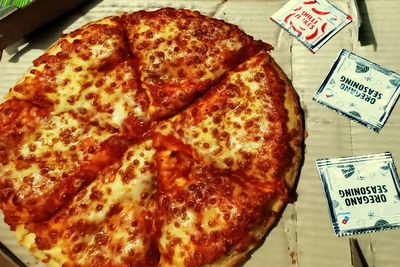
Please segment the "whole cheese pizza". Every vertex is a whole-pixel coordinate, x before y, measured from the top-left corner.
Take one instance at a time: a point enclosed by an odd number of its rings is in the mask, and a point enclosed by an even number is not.
[[[6,223],[16,232],[17,240],[39,259],[51,266],[235,266],[244,261],[276,221],[282,208],[290,199],[302,158],[303,132],[302,114],[297,95],[290,82],[269,53],[271,45],[253,39],[234,25],[187,10],[166,8],[149,12],[143,11],[105,18],[88,24],[62,37],[39,57],[25,75],[9,92],[0,106],[0,206]]]

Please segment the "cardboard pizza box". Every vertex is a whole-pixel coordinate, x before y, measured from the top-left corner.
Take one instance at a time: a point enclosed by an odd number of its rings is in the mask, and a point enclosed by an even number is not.
[[[88,0],[71,0],[67,1],[51,0],[38,0],[34,1],[30,0],[16,0],[12,1],[8,0],[4,0],[0,2],[0,51],[9,45],[18,40],[27,34],[55,18],[84,2]]]
[[[398,48],[400,18],[397,14],[398,0],[358,0],[358,9],[355,0],[330,0],[338,7],[353,17],[353,22],[336,35],[315,54],[310,53],[305,47],[272,22],[269,18],[288,1],[284,0],[257,0],[185,1],[161,0],[149,2],[134,0],[106,0],[92,2],[81,9],[75,9],[32,34],[27,38],[9,46],[4,50],[0,63],[0,95],[5,95],[8,90],[26,71],[33,61],[63,33],[68,32],[90,21],[110,15],[144,9],[155,9],[168,6],[193,9],[238,25],[247,33],[274,46],[272,54],[291,80],[300,97],[305,116],[306,127],[308,134],[306,141],[305,158],[297,188],[297,200],[287,206],[276,226],[243,266],[250,267],[307,267],[322,266],[327,267],[352,266],[351,247],[348,237],[336,237],[333,232],[325,198],[315,164],[316,159],[324,157],[334,157],[369,154],[390,151],[397,166],[400,167],[400,140],[397,135],[400,124],[400,104],[396,105],[385,126],[379,134],[345,118],[313,101],[312,97],[327,74],[340,49],[345,48],[396,72],[400,72],[400,56]],[[376,233],[356,235],[360,250],[369,266],[382,267],[391,267],[400,266],[400,257],[396,254],[400,244],[400,229]],[[24,249],[17,244],[13,234],[0,218],[0,241],[19,259],[28,266],[42,266]],[[6,266],[0,259],[0,266]]]

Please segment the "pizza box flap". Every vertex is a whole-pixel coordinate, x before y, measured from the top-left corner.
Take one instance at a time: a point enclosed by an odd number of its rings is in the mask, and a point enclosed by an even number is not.
[[[327,74],[339,51],[344,48],[396,72],[400,72],[400,58],[397,48],[400,37],[400,18],[396,13],[398,9],[398,1],[388,0],[375,1],[371,0],[359,1],[358,9],[355,0],[336,0],[331,2],[353,17],[353,22],[337,34],[314,55],[301,44],[272,22],[269,18],[287,2],[286,0],[256,0],[242,1],[236,0],[212,1],[167,1],[161,0],[152,2],[125,0],[115,1],[106,0],[102,1],[92,1],[45,26],[25,39],[11,45],[4,50],[0,62],[0,96],[5,95],[9,88],[23,75],[34,60],[61,35],[96,19],[115,14],[143,9],[155,9],[168,6],[193,9],[238,25],[247,33],[274,46],[272,54],[291,80],[299,95],[304,112],[308,136],[306,140],[305,158],[298,184],[296,201],[286,207],[280,220],[261,245],[243,266],[250,267],[268,266],[295,267],[323,266],[325,267],[352,266],[349,237],[336,237],[333,232],[326,201],[315,165],[315,160],[319,158],[369,154],[390,151],[397,166],[400,166],[400,141],[397,130],[400,126],[400,106],[396,105],[385,126],[379,134],[347,119],[313,101],[312,97]],[[395,254],[400,246],[400,230],[389,231],[355,236],[369,266],[381,267],[400,266],[400,258]],[[29,266],[42,266],[24,249],[18,246],[12,233],[0,216],[0,241],[23,262]],[[8,266],[0,258],[0,266]]]

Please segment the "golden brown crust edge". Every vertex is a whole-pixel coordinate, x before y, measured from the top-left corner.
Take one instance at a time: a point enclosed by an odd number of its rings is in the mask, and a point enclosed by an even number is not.
[[[287,128],[289,133],[292,129],[296,129],[297,133],[290,142],[290,145],[293,151],[292,165],[286,170],[283,178],[292,192],[299,175],[300,164],[302,163],[303,153],[304,127],[303,118],[298,95],[287,77],[279,66],[271,56],[270,58],[270,63],[279,75],[279,77],[285,84],[285,99],[284,104],[288,114]],[[251,252],[261,241],[264,236],[271,230],[285,205],[287,204],[279,198],[277,198],[271,202],[271,214],[275,215],[267,218],[263,224],[253,230],[251,233],[255,241],[243,252],[238,252],[233,249],[215,262],[205,266],[210,267],[233,267],[249,259]]]

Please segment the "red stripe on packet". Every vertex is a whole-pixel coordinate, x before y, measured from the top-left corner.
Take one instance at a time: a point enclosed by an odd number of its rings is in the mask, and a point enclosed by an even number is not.
[[[326,12],[318,10],[315,8],[310,9],[315,13],[319,15],[327,15],[331,13],[331,12],[328,11]]]
[[[292,22],[290,22],[290,24],[293,30],[298,33],[298,36],[301,36],[302,34],[302,32],[294,26]]]
[[[327,27],[327,22],[326,22],[321,26],[321,30],[324,34],[325,33],[326,25]]]
[[[284,18],[285,23],[288,23],[288,19],[295,14],[293,13],[292,13],[287,16],[286,16],[285,20]]]
[[[318,2],[316,1],[307,1],[302,3],[305,5],[314,4],[315,4]]]
[[[309,40],[313,39],[317,36],[318,32],[318,28],[316,28],[314,32],[311,34],[305,37],[307,39],[305,40]]]

